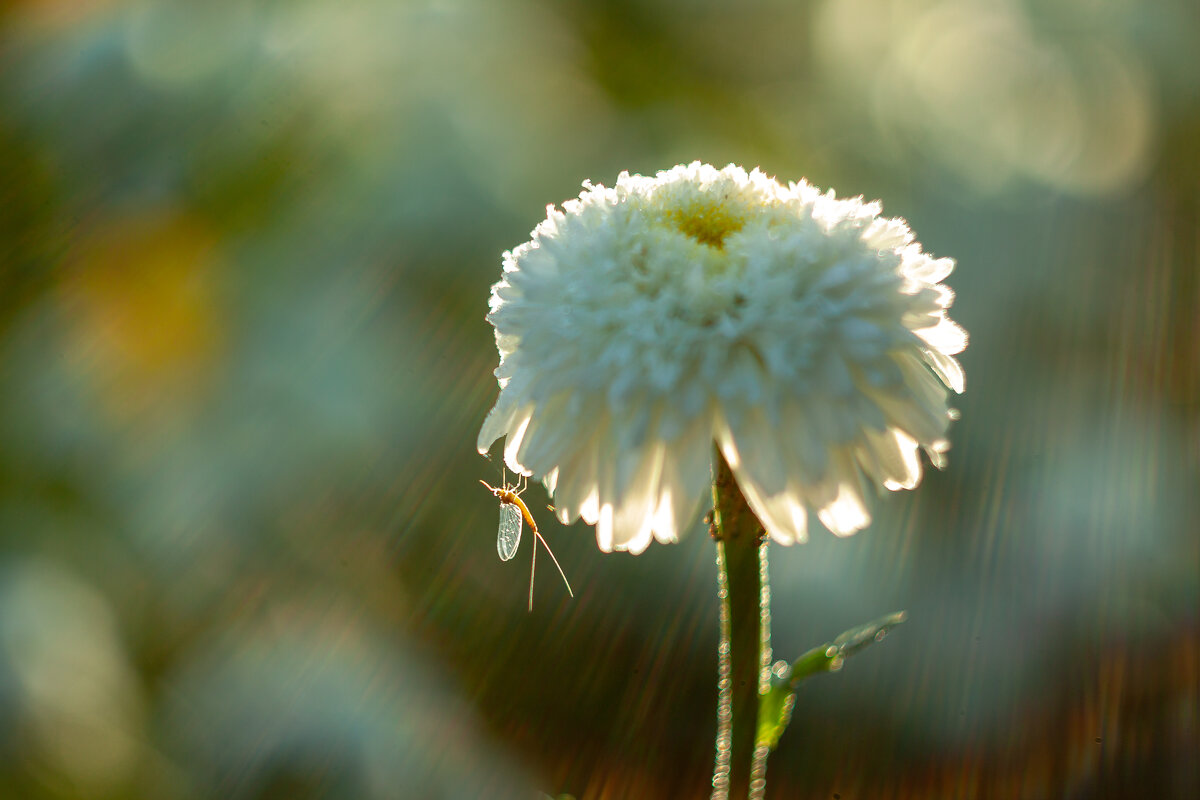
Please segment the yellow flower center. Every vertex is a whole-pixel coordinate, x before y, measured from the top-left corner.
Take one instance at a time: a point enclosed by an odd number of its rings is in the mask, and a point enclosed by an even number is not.
[[[716,198],[703,194],[692,198],[682,205],[664,208],[662,212],[662,221],[700,243],[718,249],[722,249],[725,238],[741,229],[745,223],[744,216],[729,208],[727,204],[721,202],[725,197]]]

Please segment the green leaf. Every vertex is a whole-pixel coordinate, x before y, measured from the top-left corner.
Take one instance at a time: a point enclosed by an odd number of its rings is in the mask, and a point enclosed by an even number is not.
[[[769,689],[760,696],[757,735],[757,742],[774,749],[791,719],[797,689],[801,682],[815,674],[840,670],[846,658],[855,654],[874,642],[881,641],[891,629],[905,621],[907,612],[899,611],[844,632],[830,642],[812,649],[790,664],[781,660],[772,667]]]
[[[839,649],[842,659],[855,654],[874,642],[882,641],[889,631],[906,620],[907,616],[906,612],[900,610],[862,626],[844,632],[834,640],[833,645]]]

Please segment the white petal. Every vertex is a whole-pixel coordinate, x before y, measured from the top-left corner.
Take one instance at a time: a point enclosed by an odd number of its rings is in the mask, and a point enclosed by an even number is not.
[[[557,472],[557,479],[553,496],[554,504],[560,520],[566,523],[581,515],[590,524],[594,524],[599,512],[598,490],[596,476],[596,449],[594,441],[589,441],[561,464]]]
[[[904,389],[876,389],[872,387],[862,387],[863,391],[880,407],[891,426],[902,430],[922,444],[927,444],[944,437],[949,421],[946,403],[947,389],[925,364],[908,354],[899,354],[894,358],[904,377]]]
[[[865,443],[861,449],[860,461],[866,470],[869,462],[874,477],[890,490],[916,488],[921,478],[922,472],[916,441],[902,431],[895,429],[890,429],[885,432],[868,431],[865,435]]]
[[[651,528],[655,539],[661,543],[671,543],[679,541],[679,531],[682,525],[676,525],[672,497],[672,488],[666,486],[662,491],[651,522]]]
[[[521,475],[531,474],[529,470],[523,466],[516,457],[527,429],[532,419],[532,409],[528,408],[515,418],[515,429],[510,429],[507,435],[504,451],[504,460],[510,470]]]
[[[863,234],[863,238],[871,247],[881,250],[890,250],[906,246],[911,241],[913,236],[904,220],[896,218],[881,218],[875,220]]]
[[[954,355],[965,349],[968,343],[968,335],[965,330],[948,318],[942,316],[935,326],[914,331],[919,336],[932,347],[944,353]]]
[[[799,498],[787,492],[786,474],[778,457],[779,453],[777,442],[767,442],[768,447],[755,451],[734,440],[726,426],[718,432],[721,450],[737,481],[738,486],[747,502],[772,539],[782,544],[806,541],[806,513]],[[766,476],[777,489],[773,492],[765,488],[760,476]],[[755,429],[755,440],[761,448],[764,434],[763,430]]]
[[[509,397],[502,391],[495,405],[487,415],[477,438],[477,451],[482,454],[487,454],[496,440],[507,433],[512,427],[513,422],[520,410],[518,406],[510,401]]]
[[[948,418],[947,404],[948,394],[945,384],[937,379],[930,371],[923,359],[923,353],[919,356],[912,353],[899,353],[894,358],[904,377],[905,383],[914,396],[925,408],[930,417],[939,421],[942,430],[945,429],[944,419]]]
[[[515,459],[534,474],[546,474],[562,461],[577,437],[577,421],[565,413],[560,399],[547,404],[533,411]]]
[[[779,435],[770,425],[761,409],[755,407],[729,433],[725,441],[721,442],[721,446],[731,467],[737,462],[736,470],[748,475],[765,495],[774,495],[785,491],[788,479],[788,470],[783,458]],[[735,454],[732,461],[727,451],[731,451]]]
[[[613,519],[612,544],[611,550],[620,552],[625,551],[630,552],[636,555],[644,551],[653,540],[652,529],[653,513],[648,513],[639,519],[635,516],[624,516],[620,513],[616,512]]]
[[[791,480],[803,484],[813,484],[821,482],[825,477],[828,466],[828,453],[830,444],[824,437],[821,427],[809,416],[798,402],[792,402],[785,409],[783,416],[784,421],[778,433],[781,447],[787,459],[788,471]]]
[[[791,490],[768,498],[757,498],[751,507],[762,520],[768,520],[763,524],[772,540],[783,545],[807,542],[807,511],[798,494]],[[761,510],[755,510],[756,505]]]
[[[950,258],[943,258],[935,259],[923,254],[914,258],[905,258],[904,272],[908,276],[926,283],[935,284],[946,278],[954,269],[956,265],[955,260]]]
[[[818,511],[819,520],[832,532],[840,536],[847,536],[867,526],[870,521],[870,516],[861,497],[851,484],[841,484],[836,500]]]
[[[866,391],[884,412],[890,426],[904,432],[922,443],[934,441],[942,437],[948,425],[948,420],[934,415],[925,404],[920,403],[910,396],[893,392],[878,392],[872,389]]]
[[[648,448],[642,455],[641,461],[623,496],[617,502],[614,515],[614,550],[644,549],[651,539],[654,516],[659,502],[659,483],[666,448],[659,443]]]
[[[598,489],[592,486],[591,490],[583,501],[581,505],[579,513],[581,518],[588,524],[593,525],[597,524],[601,515],[601,507],[599,501]]]
[[[935,349],[926,349],[923,354],[926,362],[941,378],[943,382],[957,393],[961,394],[965,388],[965,375],[959,362],[951,356]]]
[[[595,520],[588,523],[595,524],[596,528],[597,543],[600,550],[604,552],[613,552],[614,548],[613,525],[613,509],[611,505],[602,505]],[[584,521],[588,521],[586,516]]]
[[[710,499],[712,443],[712,426],[705,420],[698,420],[691,430],[672,443],[664,460],[660,498],[660,508],[656,510],[654,532],[659,541],[674,540],[693,525],[703,503]]]

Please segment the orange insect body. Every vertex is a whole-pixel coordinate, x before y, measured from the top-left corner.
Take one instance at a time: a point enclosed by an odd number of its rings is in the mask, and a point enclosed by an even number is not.
[[[520,511],[526,524],[528,524],[531,530],[537,533],[537,526],[528,508],[520,497],[517,492],[510,488],[498,488],[492,487],[482,480],[480,482],[494,494],[499,499],[502,504],[509,504],[516,505]]]

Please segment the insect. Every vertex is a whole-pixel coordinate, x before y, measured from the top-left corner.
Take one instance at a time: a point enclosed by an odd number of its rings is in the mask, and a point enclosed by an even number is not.
[[[500,501],[500,515],[497,536],[497,550],[502,561],[511,560],[516,554],[520,542],[523,521],[527,523],[537,540],[533,546],[528,608],[532,611],[534,580],[536,565],[537,541],[546,549],[559,572],[568,590],[569,595],[573,598],[573,591],[559,563],[538,529],[535,521],[526,505],[520,497],[526,486],[510,485],[505,484],[502,488],[492,487],[483,480],[479,481]]]

